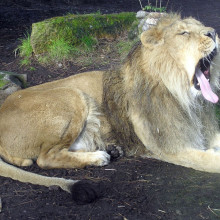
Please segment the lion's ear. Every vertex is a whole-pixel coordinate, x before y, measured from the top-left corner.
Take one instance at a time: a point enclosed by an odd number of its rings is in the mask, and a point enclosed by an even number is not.
[[[158,30],[159,29],[152,27],[154,28],[148,29],[150,30],[145,31],[142,33],[140,38],[142,43],[145,47],[149,47],[157,45],[159,45],[163,44],[164,40],[162,34],[162,32]]]

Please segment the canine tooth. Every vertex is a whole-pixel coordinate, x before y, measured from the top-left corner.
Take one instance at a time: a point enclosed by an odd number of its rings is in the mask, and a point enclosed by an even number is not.
[[[159,128],[157,128],[157,132],[159,135],[160,131]]]

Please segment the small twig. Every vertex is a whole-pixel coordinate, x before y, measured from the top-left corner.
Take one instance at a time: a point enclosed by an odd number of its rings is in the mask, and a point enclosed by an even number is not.
[[[122,219],[124,220],[129,220],[127,218],[120,213],[117,213],[124,218]]]
[[[140,5],[142,10],[143,10],[143,6],[142,5],[141,0],[139,0]]]
[[[166,213],[166,211],[158,209],[158,212]]]
[[[166,10],[169,3],[169,0],[168,0],[166,6]]]
[[[129,203],[125,202],[124,202],[126,205],[131,206]]]
[[[214,210],[218,211],[216,210],[220,211],[217,209],[211,209],[209,205],[208,207],[208,211],[209,209],[215,216],[220,217],[220,216],[213,211]]]

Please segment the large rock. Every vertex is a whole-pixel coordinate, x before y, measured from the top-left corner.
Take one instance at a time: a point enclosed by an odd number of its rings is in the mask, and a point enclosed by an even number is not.
[[[133,23],[130,29],[129,35],[128,35],[130,40],[131,38],[132,40],[139,37],[142,32],[147,30],[153,26],[155,26],[161,17],[165,16],[166,14],[167,13],[152,12],[148,12],[141,10],[142,11],[138,11],[136,15],[137,20],[133,22]]]
[[[61,38],[73,45],[77,45],[81,43],[85,36],[91,36],[97,38],[115,38],[124,31],[128,29],[136,18],[135,13],[131,12],[123,12],[125,13],[103,15],[99,14],[77,15],[70,15],[48,19],[41,22],[35,23],[32,25],[31,42],[32,47],[35,54],[40,54],[48,51],[48,49],[53,41]]]
[[[146,13],[146,16],[142,17],[139,16],[140,22],[138,26],[139,32],[139,33],[143,33],[142,32],[147,30],[151,27],[156,25],[159,19],[166,15],[166,13],[152,12],[148,13]],[[141,11],[140,11],[136,14],[141,14]]]

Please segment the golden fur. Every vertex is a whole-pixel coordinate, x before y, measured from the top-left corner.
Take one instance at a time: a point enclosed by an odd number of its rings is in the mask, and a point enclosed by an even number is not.
[[[127,155],[139,155],[158,159],[196,169],[211,172],[220,172],[220,137],[214,111],[214,105],[205,100],[200,91],[195,89],[193,82],[196,69],[201,59],[209,59],[213,51],[217,52],[218,42],[218,37],[213,34],[214,30],[203,25],[193,18],[182,19],[176,15],[169,15],[164,18],[155,26],[141,35],[141,40],[132,50],[120,69],[103,72],[89,72],[19,91],[11,95],[0,108],[0,154],[2,159],[0,163],[0,175],[10,177],[20,181],[49,186],[57,185],[69,192],[70,188],[76,181],[59,178],[50,178],[27,172],[6,163],[7,162],[19,166],[30,166],[35,160],[41,168],[76,168],[91,165],[101,166],[109,163],[110,157],[105,151],[107,145],[113,142],[122,146]],[[212,62],[210,84],[214,91],[218,89],[219,67],[220,58],[218,52]]]

